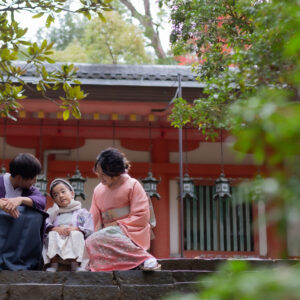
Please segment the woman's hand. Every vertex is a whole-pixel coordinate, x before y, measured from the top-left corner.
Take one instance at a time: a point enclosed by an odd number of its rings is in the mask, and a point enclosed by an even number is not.
[[[118,226],[118,223],[115,221],[110,223],[106,223],[105,222],[104,227],[114,226]]]

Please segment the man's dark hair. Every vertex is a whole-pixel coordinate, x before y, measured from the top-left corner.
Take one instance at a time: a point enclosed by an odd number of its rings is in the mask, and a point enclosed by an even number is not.
[[[129,162],[123,153],[118,150],[119,149],[113,148],[107,148],[98,155],[94,168],[96,170],[98,164],[100,166],[104,174],[105,174],[112,177],[121,175],[121,174],[125,173],[127,169],[129,169],[130,165]]]
[[[22,178],[27,179],[32,179],[36,176],[41,172],[41,165],[38,159],[33,155],[29,153],[20,153],[10,162],[9,167],[10,173],[12,177],[14,177],[19,174]]]

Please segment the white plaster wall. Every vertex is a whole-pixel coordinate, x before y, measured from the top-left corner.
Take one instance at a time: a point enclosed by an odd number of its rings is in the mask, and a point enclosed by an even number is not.
[[[78,149],[78,153],[79,161],[94,161],[99,153],[103,150],[109,147],[113,147],[113,140],[101,140],[87,139],[84,145]],[[121,147],[119,140],[115,140],[115,144],[114,146],[124,153],[129,160],[133,162],[149,162],[150,160],[149,151],[134,151],[126,149]],[[77,150],[72,148],[71,153],[69,156],[63,155],[56,155],[56,160],[75,160],[76,162],[77,156]]]
[[[221,143],[201,142],[199,147],[195,150],[187,152],[187,158],[188,163],[216,164],[221,163]],[[240,157],[240,153],[232,149],[232,143],[227,142],[223,142],[223,158],[224,164],[233,164],[252,165],[253,163],[252,155],[248,154],[242,160]],[[179,152],[170,152],[169,158],[171,163],[179,163]],[[186,153],[183,151],[183,158],[184,164],[186,159]]]
[[[9,159],[9,160],[13,158],[20,153],[30,153],[34,155],[35,155],[35,149],[31,148],[20,148],[11,146],[7,144],[5,146],[5,159]],[[2,160],[3,156],[3,142],[4,138],[2,136],[0,139],[0,157]]]
[[[99,182],[99,179],[97,178],[87,178],[87,180],[84,185],[84,191],[86,195],[86,200],[82,200],[82,206],[87,209],[89,210],[91,205],[92,199],[92,197],[94,189]]]

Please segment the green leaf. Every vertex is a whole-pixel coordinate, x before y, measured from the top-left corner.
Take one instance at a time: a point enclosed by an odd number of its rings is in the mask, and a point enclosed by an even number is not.
[[[44,49],[47,45],[47,40],[43,40],[41,47],[41,49]]]
[[[48,63],[54,64],[55,62],[55,60],[51,58],[46,56],[45,59]]]
[[[101,19],[101,21],[105,23],[106,21],[106,19],[103,14],[99,12],[98,15],[99,19]]]
[[[54,22],[54,18],[51,14],[49,15],[48,16],[46,20],[46,26],[47,28],[51,26],[52,25],[50,24]]]
[[[70,114],[69,110],[65,110],[63,113],[63,120],[68,120],[70,115]]]
[[[42,17],[44,14],[45,13],[41,12],[37,14],[32,16],[33,19]]]

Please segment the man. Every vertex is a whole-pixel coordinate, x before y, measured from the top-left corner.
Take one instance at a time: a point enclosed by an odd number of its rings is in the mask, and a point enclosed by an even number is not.
[[[27,153],[21,153],[14,158],[10,163],[9,168],[10,173],[6,173],[0,177],[0,270],[34,270],[40,268],[43,237],[44,222],[47,215],[44,211],[46,204],[46,199],[34,185],[36,182],[36,176],[41,172],[41,165],[38,159],[31,154]]]

